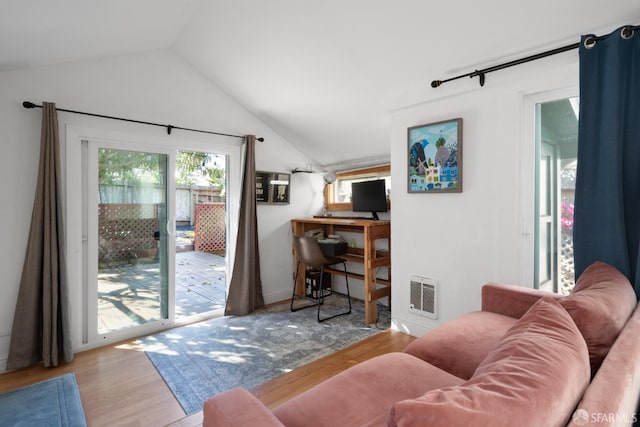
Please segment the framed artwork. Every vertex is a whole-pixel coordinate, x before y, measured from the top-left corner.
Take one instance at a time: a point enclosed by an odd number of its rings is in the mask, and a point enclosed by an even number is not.
[[[453,193],[462,192],[462,118],[447,120],[408,128],[408,193]]]
[[[256,199],[257,203],[277,204],[289,204],[290,184],[290,174],[286,173],[268,172],[256,171]]]

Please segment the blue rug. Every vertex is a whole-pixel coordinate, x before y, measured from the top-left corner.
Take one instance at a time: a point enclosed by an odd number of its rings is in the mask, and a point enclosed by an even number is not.
[[[0,394],[0,425],[13,427],[22,426],[28,427],[79,426],[87,426],[74,373],[64,375],[25,387]]]
[[[379,306],[379,321],[377,325],[364,324],[364,307],[362,302],[354,300],[352,314],[335,318],[318,324],[315,309],[311,308],[291,313],[288,304],[280,304],[259,310],[248,316],[224,317],[177,328],[138,340],[148,356],[188,415],[202,410],[203,403],[207,398],[237,386],[249,389],[326,355],[341,349],[388,328],[391,322],[388,308]],[[324,316],[344,310],[346,298],[333,296],[326,299],[322,311]]]

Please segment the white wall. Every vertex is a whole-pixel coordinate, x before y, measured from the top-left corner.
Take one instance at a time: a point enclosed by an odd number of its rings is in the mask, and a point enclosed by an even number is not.
[[[265,138],[265,142],[257,144],[257,169],[283,172],[313,163],[290,144],[237,104],[171,51],[161,50],[141,54],[4,72],[0,72],[0,138],[3,146],[0,158],[0,175],[3,184],[0,190],[0,269],[3,273],[3,283],[0,287],[0,372],[4,368],[29,227],[38,164],[41,110],[25,110],[21,104],[26,100],[35,102],[54,101],[59,108],[70,109],[242,135],[251,133]],[[291,204],[284,206],[262,206],[258,208],[263,287],[266,303],[290,296],[292,268],[290,218],[318,213],[322,209],[321,176],[292,176]],[[69,125],[166,137],[166,130],[70,114],[58,113],[63,143],[65,127]]]
[[[448,83],[437,89],[428,88],[406,97],[404,107],[397,108],[392,114],[391,137],[391,154],[393,191],[392,231],[392,315],[394,327],[414,335],[419,335],[466,312],[480,309],[481,285],[493,281],[532,286],[533,238],[526,233],[533,230],[534,165],[534,136],[531,130],[531,109],[523,108],[531,95],[541,92],[578,85],[578,53],[573,51],[487,75],[485,88],[479,87],[478,79],[465,79]],[[463,192],[450,194],[416,194],[407,192],[407,127],[459,117],[463,119]],[[431,277],[439,282],[439,319],[433,320],[413,314],[409,309],[409,279],[411,275]]]
[[[313,174],[299,173],[291,175],[290,205],[280,205],[258,204],[258,224],[260,239],[260,252],[261,276],[264,300],[267,304],[291,298],[293,279],[292,230],[290,220],[294,218],[301,218],[310,217],[321,213],[323,205],[323,192],[324,185],[322,174]],[[281,150],[267,147],[261,154],[257,154],[256,169],[266,171],[289,172],[295,168],[303,167],[306,163],[302,160],[285,149]],[[258,145],[264,145],[269,142],[265,142]]]

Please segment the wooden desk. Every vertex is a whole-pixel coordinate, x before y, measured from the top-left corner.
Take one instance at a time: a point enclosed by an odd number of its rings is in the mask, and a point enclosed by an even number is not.
[[[364,268],[363,274],[348,272],[348,277],[364,281],[365,307],[365,320],[367,324],[375,323],[377,318],[377,311],[376,300],[385,297],[391,298],[391,260],[390,221],[359,219],[344,219],[328,217],[292,219],[292,228],[294,236],[304,236],[306,231],[321,228],[325,230],[325,235],[343,232],[355,232],[364,234],[364,248],[348,248],[348,253],[339,257],[349,262],[363,263]],[[304,297],[304,274],[299,274],[296,286],[296,294]],[[376,251],[376,241],[380,239],[386,239],[388,243],[388,251]],[[387,278],[376,278],[376,270],[380,267],[387,267]],[[333,274],[343,275],[344,271],[328,268],[324,271]],[[298,266],[298,260],[294,252],[294,266]]]

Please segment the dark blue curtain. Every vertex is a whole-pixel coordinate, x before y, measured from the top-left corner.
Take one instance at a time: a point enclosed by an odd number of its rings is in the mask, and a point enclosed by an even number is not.
[[[580,48],[580,107],[578,157],[576,184],[574,230],[574,249],[576,278],[594,261],[603,261],[615,267],[628,277],[635,289],[636,295],[640,295],[640,69],[640,30],[631,31],[626,28],[621,28],[604,37],[599,37],[591,47],[589,42],[595,40],[595,36],[583,36]]]

